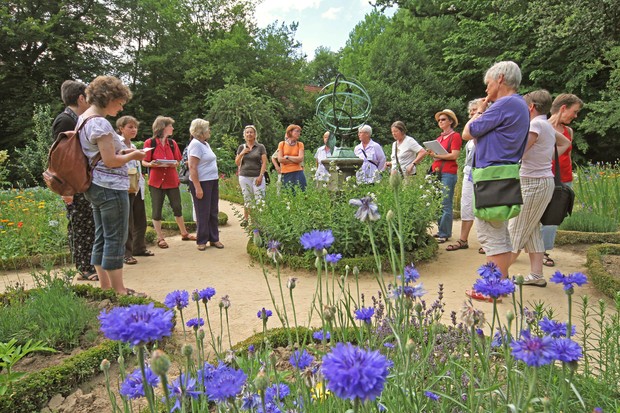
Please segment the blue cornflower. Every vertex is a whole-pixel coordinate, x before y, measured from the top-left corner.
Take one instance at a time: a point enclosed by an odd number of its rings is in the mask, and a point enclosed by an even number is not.
[[[562,323],[554,320],[550,320],[548,317],[545,317],[539,322],[539,326],[542,331],[547,334],[554,338],[565,337],[567,330],[567,323]],[[572,324],[571,331],[571,336],[576,335],[576,327]]]
[[[407,285],[403,286],[399,286],[392,291],[392,297],[396,299],[403,295],[408,298],[412,299],[415,298],[419,298],[426,294],[426,290],[423,288],[423,284],[421,283],[414,286],[409,286]]]
[[[253,354],[255,351],[255,347],[252,343],[251,345],[249,345],[247,350],[249,354]]]
[[[430,391],[425,391],[424,394],[426,397],[434,401],[438,401],[440,398],[440,396]]]
[[[290,394],[290,390],[289,386],[285,384],[279,383],[280,384],[275,384],[267,388],[265,392],[265,396],[266,400],[273,402],[274,401],[280,401]]]
[[[164,303],[168,308],[181,310],[187,307],[189,303],[189,293],[184,290],[177,290],[168,294],[165,298]]]
[[[418,280],[420,276],[419,272],[418,272],[413,263],[412,263],[404,267],[404,277],[400,276],[398,277],[403,280],[405,284],[412,283]]]
[[[556,354],[556,359],[560,361],[567,362],[573,362],[579,360],[582,356],[582,350],[579,344],[572,340],[568,338],[556,338],[553,343],[553,348]]]
[[[359,207],[355,214],[356,218],[363,222],[368,221],[377,221],[380,217],[377,204],[374,202],[373,198],[369,196],[365,196],[360,199],[350,199],[348,204]]]
[[[282,257],[282,255],[279,250],[281,243],[277,241],[273,240],[270,240],[267,244],[267,256],[273,260],[275,262],[277,262],[277,259]]]
[[[246,381],[247,377],[243,370],[237,370],[220,363],[218,367],[212,372],[212,377],[205,381],[206,392],[210,400],[218,402],[222,402],[235,397],[240,393]]]
[[[387,342],[383,344],[383,346],[389,349],[394,349],[395,347],[395,345],[393,343]]]
[[[143,383],[143,377],[140,368],[136,368],[131,374],[127,375],[120,388],[120,394],[130,399],[134,399],[142,397],[145,397]],[[156,387],[159,383],[160,379],[149,367],[145,367],[145,372],[147,384],[152,387]]]
[[[176,410],[182,410],[182,399],[189,397],[195,399],[197,399],[201,393],[195,390],[196,384],[196,379],[192,378],[189,374],[181,373],[180,377],[175,380],[172,385],[168,385],[170,396],[176,398],[175,403],[172,408],[170,412],[174,412]],[[165,402],[165,398],[161,401]]]
[[[501,272],[496,264],[492,262],[489,262],[479,267],[477,271],[480,276],[484,279],[493,278],[501,278]]]
[[[192,327],[196,330],[200,327],[204,325],[204,319],[202,318],[192,318],[186,322],[187,327]]]
[[[263,307],[262,309],[258,311],[257,316],[258,318],[264,320],[262,321],[267,321],[269,317],[271,317],[273,314],[271,310],[267,310]]]
[[[375,312],[375,309],[371,307],[363,307],[355,311],[355,318],[368,324],[370,324],[372,320],[371,319]]]
[[[550,279],[550,281],[555,283],[564,285],[563,289],[568,290],[574,287],[574,285],[581,286],[587,283],[587,279],[586,275],[580,272],[570,274],[566,276],[561,273],[560,271],[556,271]]]
[[[107,338],[120,341],[135,346],[148,343],[154,341],[160,340],[164,337],[170,336],[173,328],[172,317],[173,319],[173,312],[162,308],[155,308],[153,303],[146,305],[133,305],[129,307],[116,307],[108,312],[105,309],[98,317],[101,326],[101,330]]]
[[[321,251],[326,248],[328,248],[332,245],[335,240],[333,234],[331,230],[319,231],[321,230],[315,230],[304,234],[300,237],[300,241],[304,249],[308,250],[313,249],[317,251]]]
[[[348,399],[373,400],[382,393],[389,368],[393,365],[388,359],[377,351],[367,351],[348,343],[338,343],[331,352],[324,356],[321,371],[327,381],[327,388],[341,399]]]
[[[311,355],[304,349],[303,351],[296,350],[291,356],[289,360],[290,364],[300,370],[303,370],[310,366],[314,360],[314,357]]]
[[[206,303],[216,294],[216,290],[214,288],[208,287],[207,288],[199,291],[200,290],[195,290],[193,296],[192,294],[192,299],[195,301],[202,300],[204,304],[205,303]]]
[[[524,361],[527,365],[536,367],[549,364],[557,357],[553,345],[554,339],[549,336],[540,337],[534,336],[532,337],[529,330],[522,331],[520,340],[513,340],[511,344],[512,350],[512,354],[515,358],[515,359]]]
[[[506,336],[499,331],[497,331],[493,337],[493,339],[491,342],[491,348],[494,348],[501,347],[506,340]]]
[[[216,369],[213,365],[207,362],[205,362],[202,369],[197,370],[197,377],[200,384],[201,382],[204,387],[213,377],[213,373]]]
[[[261,399],[259,395],[257,394],[247,394],[242,398],[242,402],[241,409],[244,410],[256,410],[261,404]]]
[[[338,261],[342,259],[342,254],[338,253],[333,253],[335,254],[327,254],[325,258],[328,263],[336,264]]]
[[[314,339],[319,341],[323,341],[323,332],[324,331],[320,330],[313,333],[313,337]],[[328,341],[330,340],[330,333],[328,330],[325,335],[325,340]]]
[[[474,283],[473,288],[476,292],[489,296],[493,298],[497,298],[503,295],[512,294],[515,290],[515,286],[513,281],[508,279],[503,279],[493,276],[489,276],[491,277],[479,279]]]

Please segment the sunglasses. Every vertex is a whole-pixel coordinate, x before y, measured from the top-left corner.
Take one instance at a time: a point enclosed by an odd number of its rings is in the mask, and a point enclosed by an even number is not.
[[[450,119],[444,118],[440,118],[439,117],[438,122],[448,121]]]

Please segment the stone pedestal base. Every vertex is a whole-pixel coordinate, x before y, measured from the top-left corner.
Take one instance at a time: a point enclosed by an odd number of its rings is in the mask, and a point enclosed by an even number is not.
[[[349,177],[353,177],[350,179],[355,179],[356,172],[363,162],[360,158],[327,158],[321,162],[330,173],[330,178],[328,182],[328,189],[334,191],[339,191],[345,181]]]

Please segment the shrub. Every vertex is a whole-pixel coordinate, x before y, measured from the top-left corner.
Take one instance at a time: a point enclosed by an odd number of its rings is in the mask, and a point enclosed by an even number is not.
[[[620,293],[620,279],[614,277],[604,268],[602,261],[604,255],[620,255],[620,245],[616,244],[604,244],[590,247],[587,252],[587,260],[586,265],[588,269],[588,273],[590,277],[597,289],[611,298],[615,298],[618,293]]]
[[[582,210],[578,210],[564,220],[559,228],[563,230],[571,231],[590,232],[604,233],[617,231],[618,226],[617,222],[610,218],[593,212]]]

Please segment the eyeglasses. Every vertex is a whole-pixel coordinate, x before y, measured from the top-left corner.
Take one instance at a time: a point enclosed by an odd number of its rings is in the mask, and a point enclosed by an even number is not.
[[[450,119],[444,118],[440,118],[439,117],[438,122],[448,121]]]

